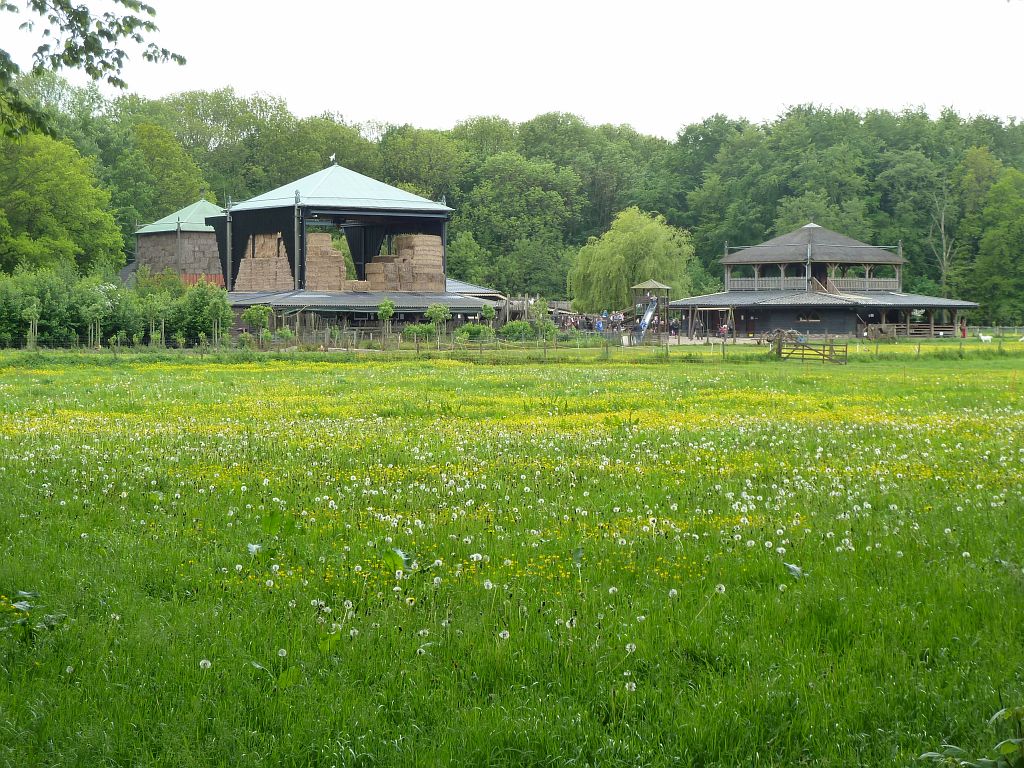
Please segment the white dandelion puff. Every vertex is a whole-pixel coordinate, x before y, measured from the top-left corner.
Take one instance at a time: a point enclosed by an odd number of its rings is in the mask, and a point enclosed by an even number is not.
[[[795,578],[801,578],[805,575],[803,569],[796,565],[783,562],[783,564],[789,574]]]

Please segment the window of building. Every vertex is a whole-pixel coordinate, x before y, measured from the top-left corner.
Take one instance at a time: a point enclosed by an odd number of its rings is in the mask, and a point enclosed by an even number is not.
[[[807,311],[799,313],[798,322],[806,322],[810,323],[815,322],[820,322],[821,318],[818,312],[812,311]]]

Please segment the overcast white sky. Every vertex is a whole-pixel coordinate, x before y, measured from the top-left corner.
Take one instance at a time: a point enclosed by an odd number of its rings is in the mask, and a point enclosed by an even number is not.
[[[935,114],[948,105],[964,115],[1024,116],[1020,83],[1024,4],[1021,0],[702,0],[612,2],[564,0],[518,0],[514,3],[456,0],[362,0],[350,3],[325,0],[148,0],[157,7],[158,42],[188,57],[186,67],[131,62],[125,72],[130,90],[153,98],[184,90],[233,87],[241,94],[264,92],[283,97],[297,116],[336,110],[351,122],[374,120],[443,129],[471,116],[496,114],[519,122],[548,111],[574,112],[592,123],[628,123],[640,131],[670,138],[683,126],[718,112],[759,121],[771,120],[792,105],[806,103],[857,109],[923,107]],[[29,63],[30,42],[15,31],[17,16],[0,13],[0,42],[23,66]]]

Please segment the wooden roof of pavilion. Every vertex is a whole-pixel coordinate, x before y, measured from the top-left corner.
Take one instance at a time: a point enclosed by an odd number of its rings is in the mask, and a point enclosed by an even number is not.
[[[801,228],[753,246],[740,247],[720,260],[723,265],[737,265],[775,263],[807,263],[809,254],[811,263],[852,264],[879,264],[902,265],[906,260],[898,253],[894,253],[885,247],[869,245],[810,222]]]

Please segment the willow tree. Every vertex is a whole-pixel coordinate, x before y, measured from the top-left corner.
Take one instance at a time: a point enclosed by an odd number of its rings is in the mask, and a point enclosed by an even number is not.
[[[689,233],[667,224],[664,216],[644,213],[636,207],[629,207],[616,215],[609,230],[599,238],[592,238],[580,250],[576,263],[569,276],[574,308],[583,312],[622,309],[630,304],[629,287],[651,278],[670,286],[675,296],[687,296],[692,288],[690,272],[694,249]]]

